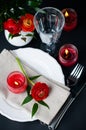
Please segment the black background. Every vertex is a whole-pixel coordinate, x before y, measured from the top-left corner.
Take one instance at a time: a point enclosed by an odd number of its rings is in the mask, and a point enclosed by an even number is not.
[[[41,7],[48,6],[52,6],[57,8],[61,10],[68,7],[69,8],[73,8],[76,10],[78,17],[78,23],[76,28],[69,32],[67,32],[63,31],[60,40],[61,41],[60,44],[58,46],[58,51],[60,47],[61,46],[66,43],[71,43],[75,45],[78,49],[79,53],[79,57],[78,62],[86,66],[86,60],[85,56],[86,50],[86,15],[85,6],[84,8],[85,3],[83,0],[79,1],[80,0],[44,0],[43,5],[42,3]],[[73,103],[71,107],[69,108],[59,125],[57,129],[55,130],[85,130],[86,128],[86,90],[82,91],[82,92]],[[13,121],[7,118],[2,115],[0,115],[0,129],[9,130],[25,130],[23,129],[33,130],[37,129],[38,130],[48,130],[48,128],[46,125],[42,125],[39,121],[27,122],[23,122],[25,123]],[[5,48],[9,50],[17,49],[20,47],[17,47],[13,46],[6,41],[4,34],[4,32],[1,32],[0,35],[0,51],[1,51]],[[22,47],[22,48],[26,47],[30,47],[30,46],[35,48],[39,48],[40,40],[38,35],[35,31],[37,38],[38,39],[33,39],[30,44],[27,45]],[[74,66],[70,67],[63,67],[62,65],[63,72],[65,75],[67,77]],[[58,54],[57,52],[57,57],[55,57],[58,62]],[[81,81],[82,80],[84,82],[82,77]],[[85,80],[85,77],[84,78]]]

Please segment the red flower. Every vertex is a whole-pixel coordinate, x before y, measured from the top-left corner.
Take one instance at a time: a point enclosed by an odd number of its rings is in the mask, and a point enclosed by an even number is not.
[[[8,20],[4,22],[4,29],[8,30],[12,35],[18,34],[21,30],[21,26],[19,22],[14,20],[14,19],[11,18],[9,19]]]
[[[30,31],[30,32],[34,31],[35,27],[34,28],[33,17],[35,17],[31,14],[25,14],[25,15],[20,17],[20,21],[22,22],[22,30],[26,32],[26,31]]]
[[[32,98],[33,97],[36,101],[40,101],[44,99],[48,96],[49,92],[49,88],[47,84],[39,82],[37,82],[33,87],[31,91]]]

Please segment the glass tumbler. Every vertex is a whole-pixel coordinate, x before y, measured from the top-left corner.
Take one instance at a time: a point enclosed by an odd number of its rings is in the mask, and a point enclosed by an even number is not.
[[[57,44],[60,37],[65,23],[65,19],[63,14],[59,9],[52,7],[45,7],[40,9],[35,13],[34,18],[34,25],[40,37],[41,41],[40,49],[45,50],[43,51],[47,52],[52,55],[55,53],[56,47],[56,42]]]

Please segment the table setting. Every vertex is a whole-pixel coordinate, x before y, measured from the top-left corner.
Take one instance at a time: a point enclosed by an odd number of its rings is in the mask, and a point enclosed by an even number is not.
[[[73,112],[71,109],[75,103],[75,105],[79,97],[85,90],[86,85],[85,80],[85,59],[83,62],[82,54],[82,50],[83,46],[79,43],[78,45],[75,34],[80,33],[80,35],[82,31],[78,32],[79,28],[79,19],[77,10],[72,8],[67,8],[63,7],[60,9],[53,6],[45,6],[37,10],[33,17],[32,15],[29,19],[29,14],[22,15],[16,23],[13,19],[8,19],[4,24],[4,30],[0,36],[2,38],[1,42],[0,53],[0,75],[1,73],[0,82],[0,110],[1,118],[5,118],[10,121],[14,123],[18,123],[20,125],[26,123],[25,128],[36,128],[32,125],[37,122],[37,128],[40,130],[40,128],[45,129],[49,129],[54,130],[59,128],[59,126],[62,130],[64,125],[65,119],[69,111]],[[25,44],[26,39],[24,35],[21,35],[19,31],[26,30],[27,34],[27,38],[30,37],[30,41]],[[13,29],[15,24],[17,28],[18,23],[18,30],[11,34],[12,29],[8,27],[11,25]],[[20,36],[23,41],[23,44],[16,38]],[[32,29],[29,34],[27,28]],[[5,34],[7,30],[10,34]],[[14,43],[10,42],[14,39]],[[27,21],[28,17],[30,22]],[[10,39],[9,43],[8,39]],[[28,126],[28,124],[32,126]],[[22,10],[22,8],[19,9]],[[37,86],[37,91],[36,89]],[[42,89],[43,86],[43,91]],[[66,124],[67,126],[67,121]],[[17,31],[17,35],[16,32]]]

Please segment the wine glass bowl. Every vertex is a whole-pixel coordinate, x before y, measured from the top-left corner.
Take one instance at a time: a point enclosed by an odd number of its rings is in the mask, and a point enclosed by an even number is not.
[[[65,23],[65,19],[63,14],[60,10],[53,7],[45,7],[43,8],[38,10],[34,16],[34,23],[36,30],[38,33],[42,42],[41,47],[43,48],[40,48],[49,53],[55,52],[54,51],[56,47],[56,43],[58,43],[58,41],[61,35],[61,33],[63,29]]]

